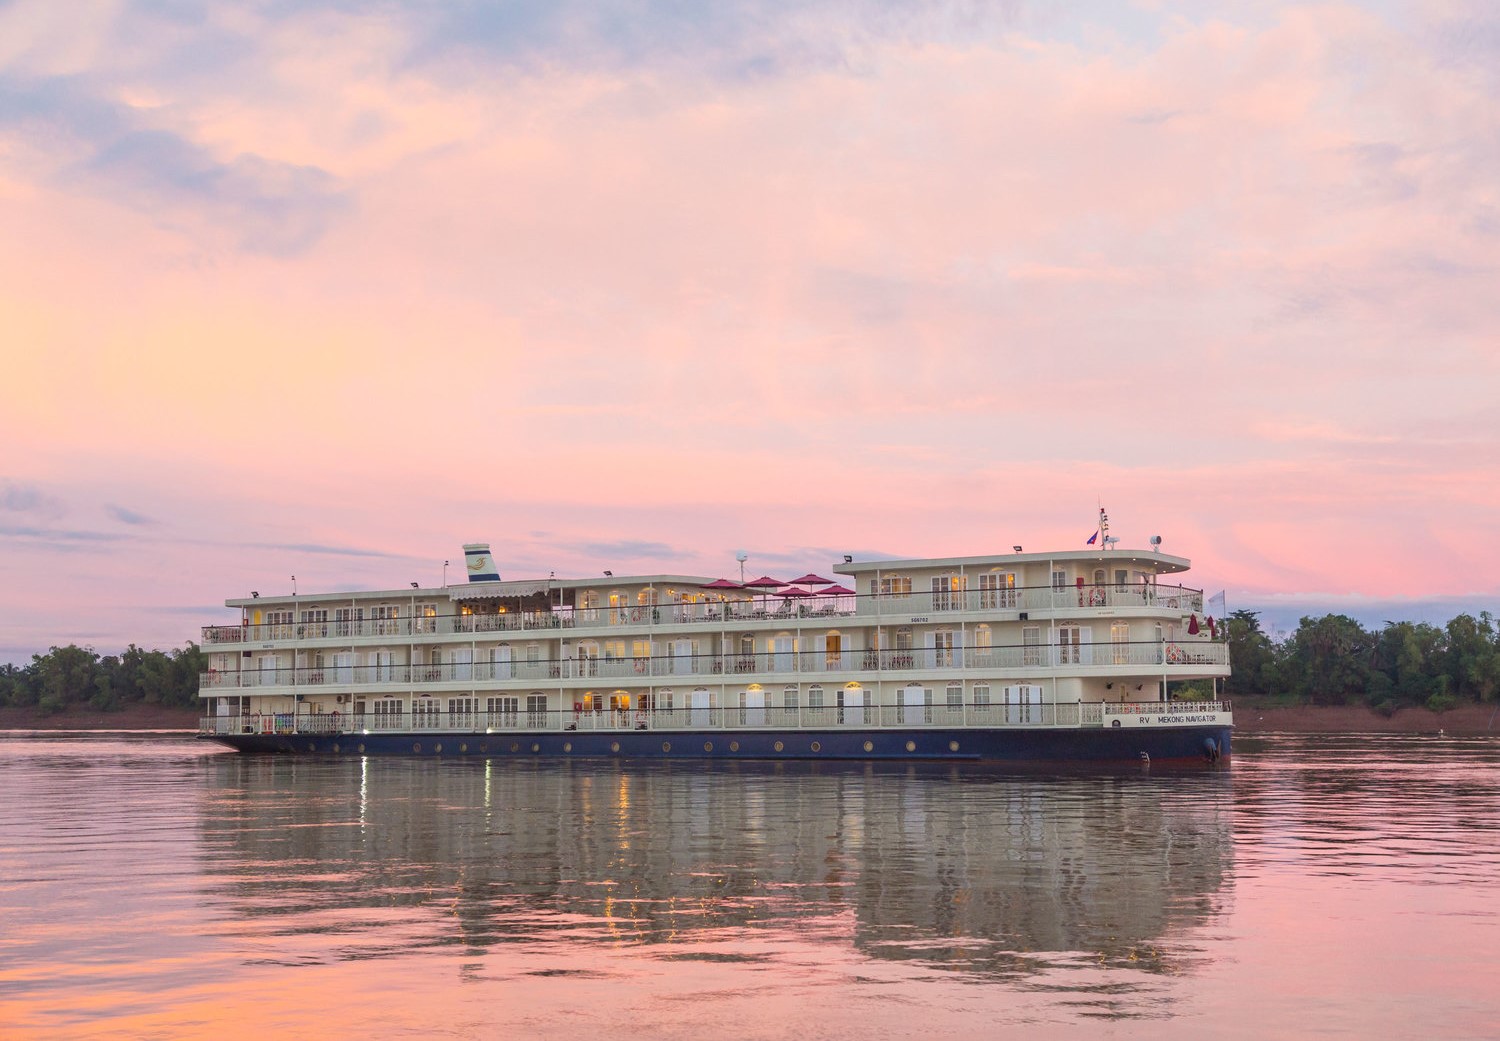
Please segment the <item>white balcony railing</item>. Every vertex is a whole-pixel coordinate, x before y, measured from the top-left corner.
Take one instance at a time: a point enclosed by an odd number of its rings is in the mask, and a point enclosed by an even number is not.
[[[849,596],[786,598],[771,596],[726,601],[583,609],[563,608],[548,612],[510,612],[490,614],[420,615],[408,617],[203,627],[202,644],[212,646],[289,641],[318,641],[588,629],[624,626],[654,628],[748,623],[793,624],[858,617],[874,620],[968,613],[1075,611],[1081,609],[1140,609],[1170,616],[1203,613],[1203,592],[1179,586],[1103,585],[950,591]]]
[[[441,684],[459,685],[538,684],[564,680],[613,680],[627,686],[642,683],[658,686],[681,680],[722,681],[738,678],[779,681],[835,674],[865,679],[884,674],[1024,675],[1060,671],[1078,675],[1108,675],[1129,669],[1135,675],[1224,669],[1230,664],[1227,644],[1203,637],[1173,642],[1157,642],[826,651],[781,651],[735,654],[650,656],[615,658],[580,657],[561,660],[423,665],[388,664],[301,668],[284,666],[238,671],[212,671],[200,674],[200,689],[209,690],[268,687],[347,690],[355,688]]]
[[[773,729],[795,730],[1103,726],[1107,716],[1129,713],[1170,713],[1189,709],[1195,714],[1232,712],[1230,702],[1066,703],[951,702],[943,699],[918,704],[756,705],[659,707],[645,710],[605,708],[562,711],[448,712],[425,706],[416,710],[373,714],[325,713],[253,713],[207,716],[200,720],[201,734],[357,734],[386,732],[503,733],[592,731],[679,731]]]

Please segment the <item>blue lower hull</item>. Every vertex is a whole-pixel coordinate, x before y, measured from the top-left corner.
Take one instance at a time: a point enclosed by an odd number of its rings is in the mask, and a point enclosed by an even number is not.
[[[1112,762],[1209,763],[1229,760],[1232,727],[1218,725],[1148,729],[969,729],[776,731],[772,730],[527,732],[505,733],[439,732],[312,734],[218,734],[205,737],[251,753],[354,755],[408,755],[454,757],[600,757],[624,759],[985,761],[1015,763],[1101,763]]]

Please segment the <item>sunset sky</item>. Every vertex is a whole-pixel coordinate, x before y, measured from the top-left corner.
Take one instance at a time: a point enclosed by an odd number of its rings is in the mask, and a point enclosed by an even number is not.
[[[1083,547],[1102,501],[1124,546],[1162,545],[1195,562],[1187,581],[1278,619],[1327,610],[1438,621],[1500,600],[1500,6],[1492,3],[1009,2],[416,0],[210,4],[179,0],[0,0],[0,661],[22,661],[54,644],[179,646],[229,613],[225,596],[337,589],[436,585],[463,541],[490,540],[505,577],[668,571],[734,576],[739,548],[755,572],[786,577],[854,555],[926,556]]]

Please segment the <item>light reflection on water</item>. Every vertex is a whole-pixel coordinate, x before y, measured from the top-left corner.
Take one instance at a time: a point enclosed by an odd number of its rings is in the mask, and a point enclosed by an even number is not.
[[[0,736],[0,1032],[39,1036],[236,1036],[273,1030],[385,1036],[822,1037],[971,1036],[1009,1030],[1031,1037],[1064,1037],[1091,1028],[1117,1036],[1490,1036],[1500,1000],[1489,980],[1500,962],[1496,932],[1500,757],[1494,742],[1381,737],[1239,738],[1229,772],[1014,775],[971,769],[846,768],[245,757],[176,737],[34,737]]]

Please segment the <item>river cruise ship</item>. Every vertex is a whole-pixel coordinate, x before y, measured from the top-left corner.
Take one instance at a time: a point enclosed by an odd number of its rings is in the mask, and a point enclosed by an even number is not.
[[[201,634],[210,670],[201,676],[202,736],[248,752],[445,756],[1080,762],[1091,761],[1218,762],[1228,759],[1233,720],[1227,701],[1172,699],[1174,681],[1227,678],[1228,650],[1205,615],[1203,593],[1174,582],[1190,561],[1158,551],[1114,548],[908,560],[843,560],[828,578],[730,580],[678,574],[503,580],[486,543],[465,546],[468,581],[444,587],[233,598],[240,624],[207,626]]]

